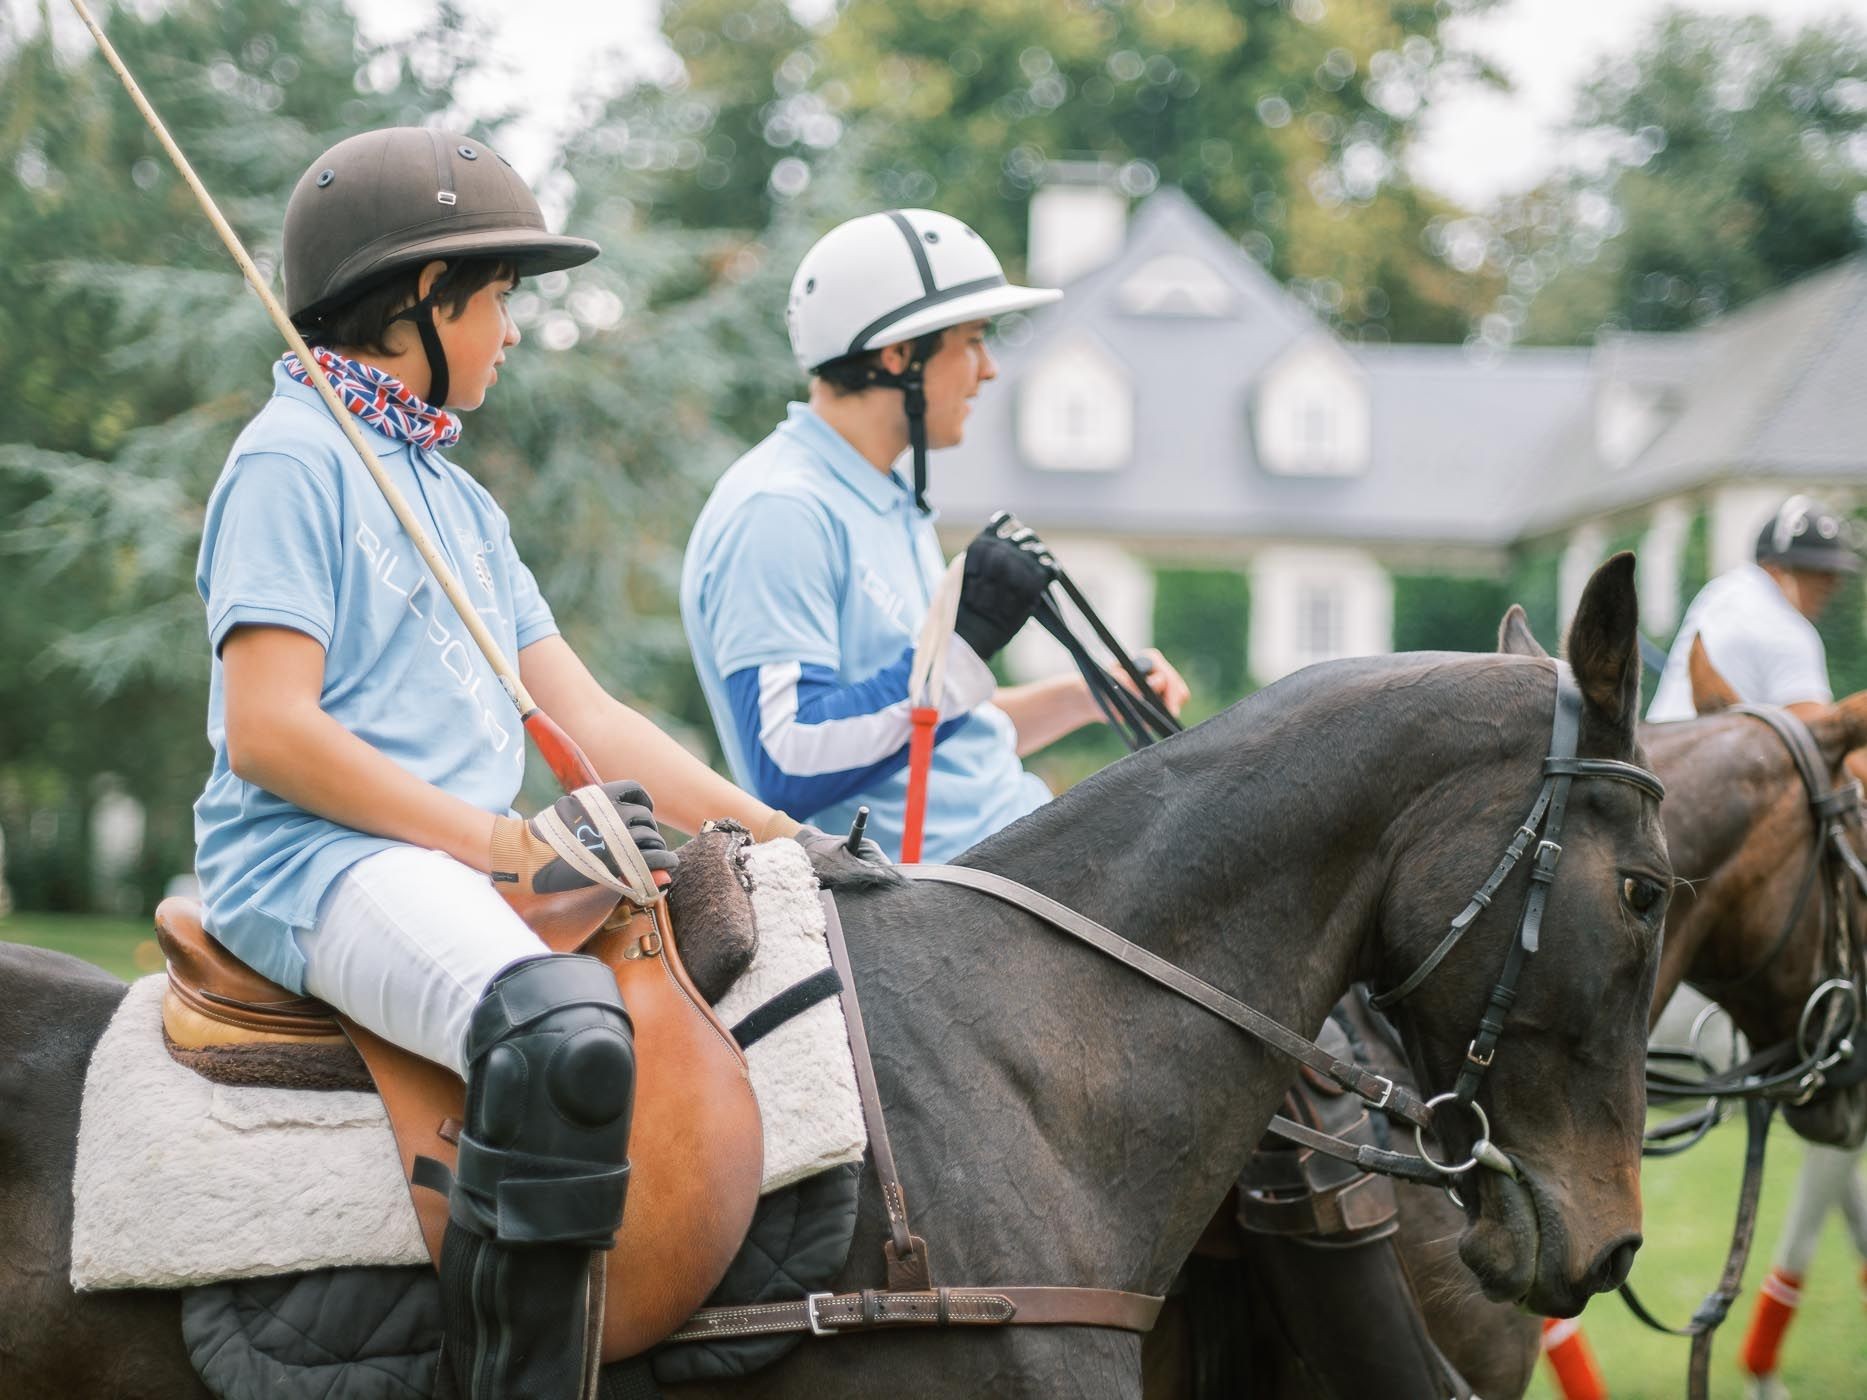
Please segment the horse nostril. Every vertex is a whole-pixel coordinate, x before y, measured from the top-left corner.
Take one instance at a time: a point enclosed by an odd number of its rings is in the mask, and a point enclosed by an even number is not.
[[[1598,1291],[1605,1292],[1619,1288],[1629,1276],[1637,1252],[1642,1241],[1638,1235],[1627,1238],[1603,1252],[1596,1263],[1595,1274],[1599,1284]]]

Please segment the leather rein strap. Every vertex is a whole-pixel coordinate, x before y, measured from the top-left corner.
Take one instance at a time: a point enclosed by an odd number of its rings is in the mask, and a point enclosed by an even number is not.
[[[895,1328],[1028,1325],[1096,1327],[1145,1333],[1151,1329],[1165,1300],[1161,1297],[1111,1289],[1052,1286],[935,1287],[924,1241],[912,1233],[905,1199],[890,1144],[847,948],[833,896],[821,892],[831,963],[841,982],[841,1000],[873,1160],[891,1233],[884,1245],[888,1289],[816,1294],[783,1302],[701,1308],[664,1341],[669,1344],[794,1333],[828,1336]]]
[[[1688,1400],[1704,1400],[1708,1394],[1710,1354],[1713,1335],[1739,1294],[1757,1222],[1768,1130],[1777,1106],[1769,1100],[1754,1097],[1746,1100],[1747,1144],[1743,1180],[1732,1239],[1718,1283],[1684,1327],[1671,1327],[1658,1320],[1643,1304],[1629,1283],[1623,1283],[1618,1291],[1631,1312],[1650,1329],[1671,1335],[1693,1339],[1688,1368]]]
[[[1302,1063],[1386,1113],[1422,1127],[1431,1127],[1431,1115],[1412,1091],[1386,1077],[1373,1074],[1352,1060],[1340,1060],[1312,1041],[1181,968],[1054,899],[991,871],[968,867],[926,865],[901,868],[909,879],[964,886],[1022,909],[1198,1005],[1283,1054]]]

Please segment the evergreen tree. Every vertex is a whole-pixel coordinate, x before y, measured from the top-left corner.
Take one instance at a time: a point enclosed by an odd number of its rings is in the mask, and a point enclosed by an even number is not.
[[[0,657],[0,820],[7,836],[8,874],[21,905],[80,907],[99,897],[88,872],[88,813],[100,774],[116,773],[149,814],[143,864],[134,889],[116,892],[127,907],[147,908],[167,876],[192,864],[190,805],[205,776],[206,638],[192,578],[202,505],[237,429],[270,392],[266,367],[280,351],[275,332],[112,72],[89,47],[64,55],[51,38],[48,6],[28,27],[0,10],[0,248],[0,382],[8,386],[0,443]],[[262,267],[276,267],[284,198],[306,163],[344,133],[372,125],[418,121],[439,109],[473,42],[453,14],[397,48],[364,50],[344,8],[276,0],[183,0],[150,13],[133,6],[102,17],[117,47]]]

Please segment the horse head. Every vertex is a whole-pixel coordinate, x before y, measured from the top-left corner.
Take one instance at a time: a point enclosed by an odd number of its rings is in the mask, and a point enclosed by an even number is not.
[[[1494,993],[1538,875],[1552,868],[1536,951],[1525,966],[1476,1100],[1517,1174],[1474,1170],[1459,1183],[1468,1217],[1459,1252],[1491,1297],[1519,1301],[1543,1315],[1573,1315],[1594,1294],[1623,1282],[1640,1241],[1639,1164],[1645,1100],[1643,1072],[1647,1020],[1672,876],[1656,800],[1635,783],[1594,776],[1571,782],[1553,852],[1545,828],[1472,925],[1474,935],[1399,1005],[1399,1019],[1419,1083],[1443,1088],[1472,1061],[1472,1030]],[[1443,928],[1448,897],[1479,887],[1498,855],[1476,832],[1509,833],[1525,816],[1535,785],[1500,782],[1495,767],[1480,782],[1446,783],[1418,803],[1395,852],[1380,917],[1386,939],[1380,985],[1388,987],[1427,956]],[[1579,758],[1640,764],[1636,732],[1640,671],[1632,555],[1623,553],[1604,564],[1589,582],[1568,639],[1568,658],[1580,695]],[[1503,672],[1516,699],[1465,719],[1472,730],[1496,734],[1497,758],[1543,775],[1548,731],[1505,721],[1513,704],[1548,718],[1550,665],[1541,659]],[[1475,1115],[1449,1103],[1435,1120],[1449,1150],[1467,1151],[1482,1128]]]
[[[1783,743],[1760,722],[1731,718],[1722,723],[1690,726],[1704,736],[1693,746],[1655,743],[1662,773],[1687,754],[1697,757],[1696,774],[1681,773],[1681,803],[1669,828],[1679,869],[1695,886],[1677,901],[1661,983],[1685,979],[1715,997],[1755,1048],[1788,1043],[1812,1035],[1829,1006],[1816,992],[1834,979],[1859,981],[1861,952],[1867,948],[1867,895],[1846,871],[1837,890],[1831,867],[1812,866],[1819,856],[1808,793]],[[1841,788],[1867,769],[1867,695],[1865,690],[1835,702],[1807,702],[1786,707],[1805,725],[1819,750],[1826,788]],[[1785,1105],[1784,1120],[1804,1138],[1822,1143],[1857,1147],[1867,1136],[1867,1083],[1841,1065],[1805,1103]],[[1695,638],[1690,671],[1695,706],[1700,716],[1718,715],[1738,700]],[[1862,822],[1858,809],[1845,817],[1842,839],[1861,849]],[[1713,809],[1711,821],[1688,821],[1687,799]],[[1745,813],[1745,829],[1734,834],[1717,814]],[[1858,994],[1834,988],[1835,1010]]]

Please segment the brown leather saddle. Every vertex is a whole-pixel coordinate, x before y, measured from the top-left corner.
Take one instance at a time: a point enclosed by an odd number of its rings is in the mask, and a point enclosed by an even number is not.
[[[694,987],[678,955],[665,900],[640,911],[617,903],[615,895],[594,890],[520,912],[554,951],[585,951],[611,966],[633,1021],[637,1058],[630,1189],[617,1246],[609,1255],[602,1358],[609,1362],[637,1354],[677,1329],[713,1291],[744,1239],[757,1202],[763,1168],[761,1123],[742,1054]],[[156,910],[157,937],[169,965],[162,1023],[172,1056],[216,1082],[311,1088],[375,1088],[385,1101],[407,1180],[422,1156],[452,1168],[464,1111],[465,1085],[452,1072],[382,1040],[313,998],[295,995],[247,969],[204,932],[198,902],[170,897]],[[443,1195],[412,1188],[412,1197],[430,1254],[437,1259],[448,1211]]]

